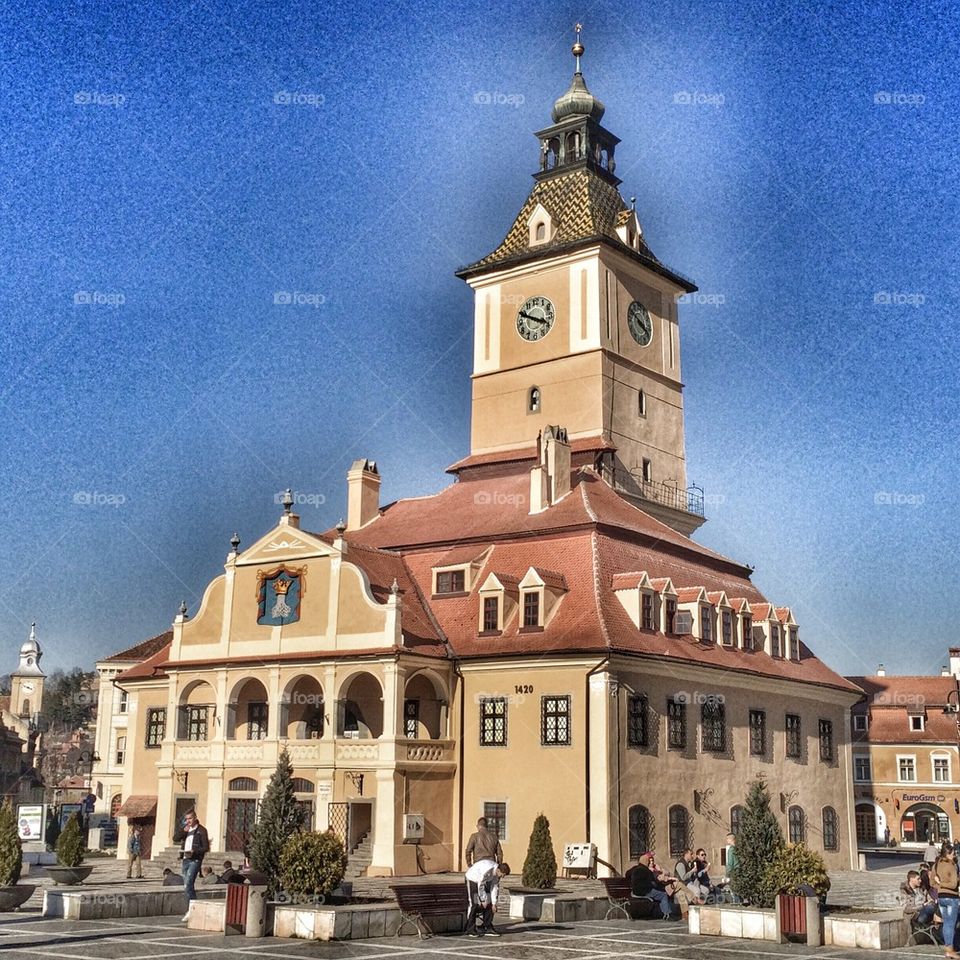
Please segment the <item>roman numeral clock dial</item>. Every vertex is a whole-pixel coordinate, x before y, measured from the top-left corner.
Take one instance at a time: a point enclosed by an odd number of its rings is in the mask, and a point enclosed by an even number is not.
[[[541,296],[535,296],[527,299],[519,309],[517,317],[517,329],[520,336],[525,340],[534,341],[541,339],[548,334],[554,323],[556,314],[554,305],[548,298]]]

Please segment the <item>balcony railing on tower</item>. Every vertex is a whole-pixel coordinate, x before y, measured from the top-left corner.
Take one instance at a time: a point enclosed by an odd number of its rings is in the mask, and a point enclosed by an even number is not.
[[[662,481],[647,481],[636,475],[624,470],[616,470],[614,488],[631,496],[637,496],[660,505],[702,517],[704,516],[704,491],[699,487],[694,485],[685,489],[680,488],[674,484]]]

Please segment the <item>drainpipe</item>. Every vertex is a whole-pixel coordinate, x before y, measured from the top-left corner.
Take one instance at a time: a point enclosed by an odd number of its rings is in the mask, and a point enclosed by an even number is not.
[[[591,842],[590,755],[590,677],[611,661],[608,654],[585,675],[585,769],[585,801],[586,841]]]
[[[465,776],[464,761],[465,685],[465,681],[457,661],[453,661],[454,672],[459,681],[460,691],[459,757],[458,761],[459,773],[458,796],[458,831],[456,836],[457,850],[456,859],[458,872],[463,870],[462,856],[463,842],[462,844],[464,805],[464,780]]]

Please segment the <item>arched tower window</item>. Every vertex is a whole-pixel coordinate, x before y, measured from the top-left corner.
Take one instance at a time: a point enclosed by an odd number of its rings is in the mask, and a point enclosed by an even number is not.
[[[540,411],[541,407],[541,392],[539,387],[535,386],[530,388],[528,396],[528,413],[535,413]]]
[[[546,225],[542,222],[537,223],[535,230],[535,239],[538,241],[542,241],[546,239]]]

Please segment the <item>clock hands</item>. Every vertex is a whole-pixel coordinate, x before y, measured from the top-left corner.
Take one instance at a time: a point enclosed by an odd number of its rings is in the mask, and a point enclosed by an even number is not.
[[[521,310],[519,312],[520,316],[532,321],[542,324],[548,323],[545,317],[538,317]]]

